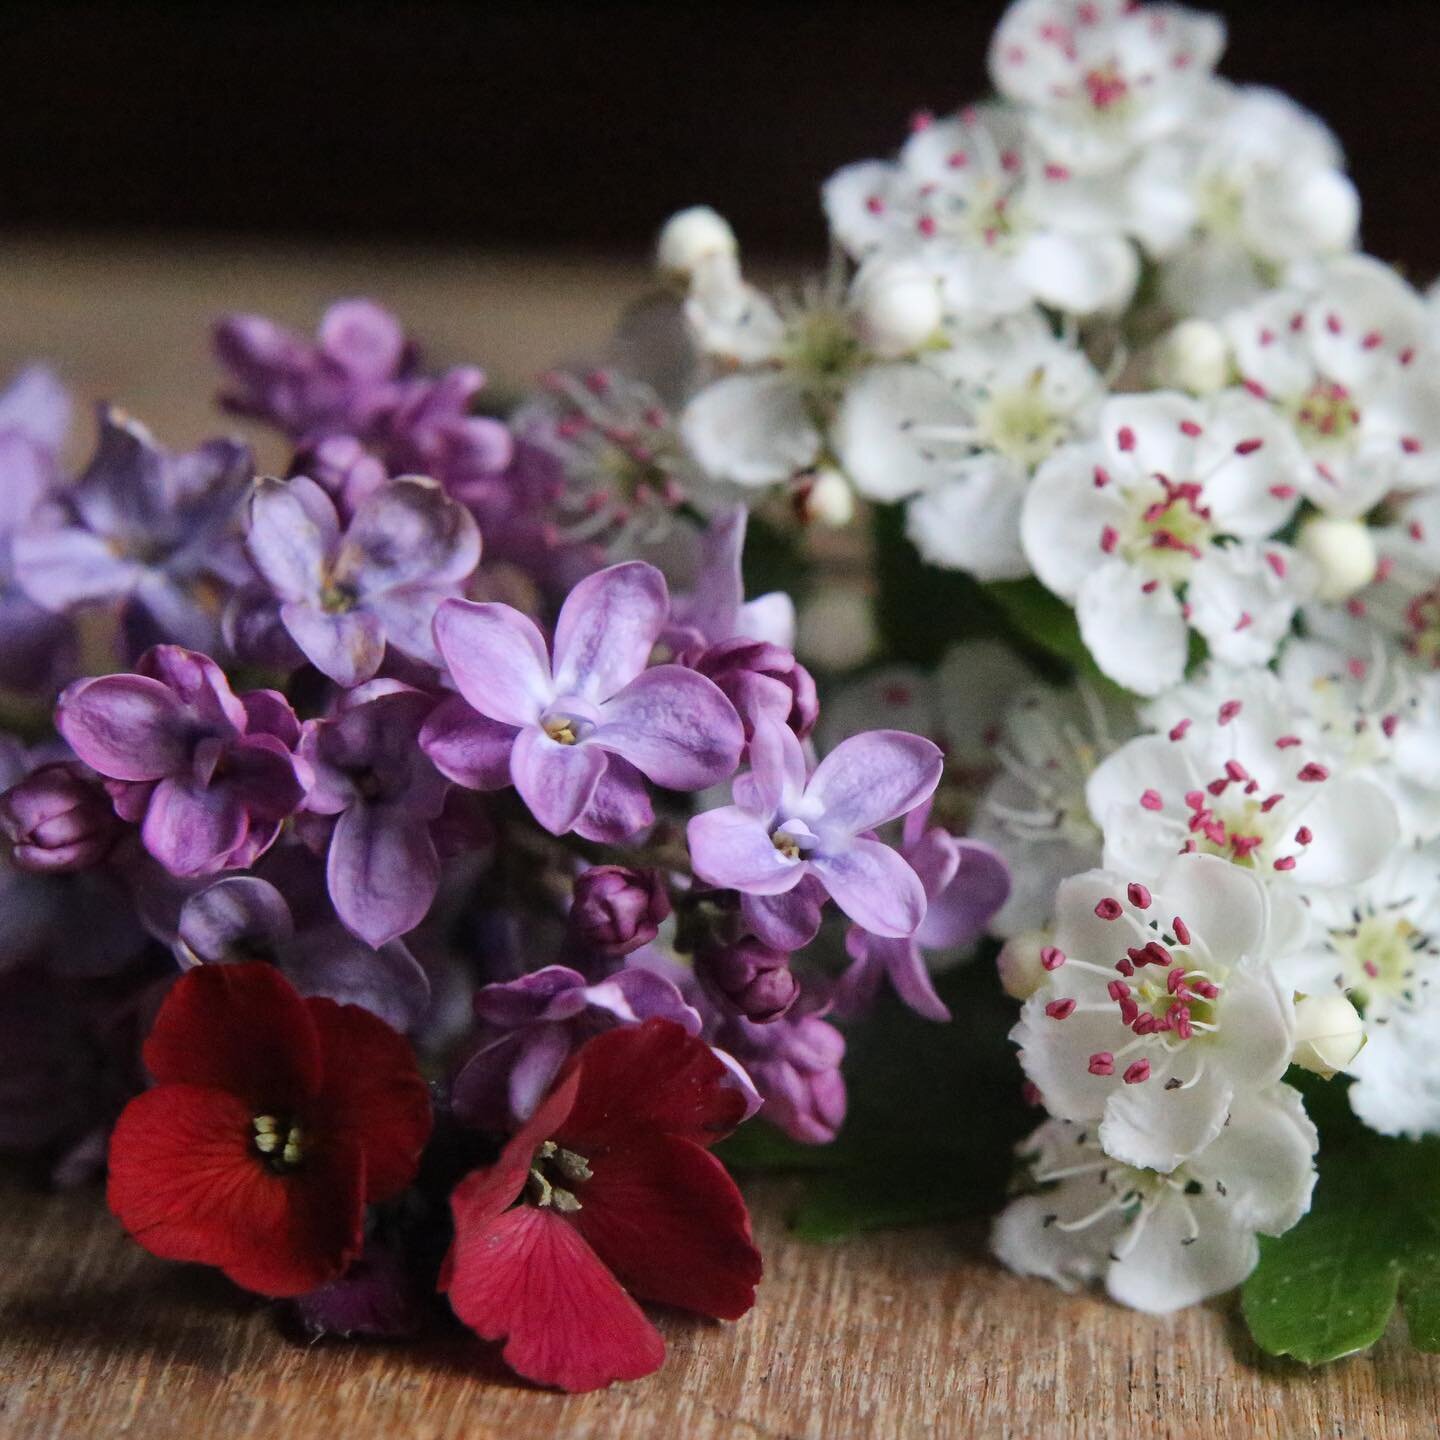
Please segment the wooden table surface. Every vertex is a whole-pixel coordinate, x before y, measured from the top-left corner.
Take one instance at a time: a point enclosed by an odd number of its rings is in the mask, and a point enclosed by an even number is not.
[[[656,1378],[596,1395],[565,1399],[514,1383],[485,1346],[447,1329],[419,1344],[299,1346],[281,1336],[272,1311],[210,1273],[155,1261],[122,1236],[96,1191],[45,1196],[10,1174],[0,1179],[0,1436],[7,1440],[239,1440],[461,1440],[590,1440],[883,1437],[1243,1437],[1426,1440],[1440,1432],[1440,1358],[1414,1355],[1393,1332],[1375,1351],[1316,1372],[1258,1356],[1228,1302],[1158,1321],[1007,1275],[986,1260],[978,1230],[913,1230],[826,1248],[793,1241],[783,1230],[788,1181],[748,1187],[768,1272],[755,1311],[734,1327],[662,1316],[671,1359]],[[178,252],[149,245],[0,240],[0,373],[32,355],[52,355],[82,396],[119,398],[167,437],[191,442],[206,430],[212,375],[205,358],[204,324],[219,307],[260,308],[306,324],[329,297],[365,291],[396,303],[441,359],[479,358],[502,384],[517,385],[550,360],[598,347],[619,304],[645,283],[640,268],[393,251],[314,254],[199,244]]]

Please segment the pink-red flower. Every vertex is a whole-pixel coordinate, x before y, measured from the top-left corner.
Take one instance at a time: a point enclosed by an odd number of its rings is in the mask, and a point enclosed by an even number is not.
[[[170,991],[143,1050],[144,1061],[156,1084],[125,1107],[110,1141],[109,1204],[133,1237],[158,1257],[215,1265],[244,1288],[273,1296],[301,1295],[339,1276],[362,1248],[365,1205],[397,1194],[411,1182],[432,1124],[428,1092],[407,1042],[384,1022],[358,1007],[300,995],[277,969],[265,963],[204,965],[182,976]]]
[[[510,1140],[496,1164],[468,1175],[451,1195],[456,1237],[439,1281],[458,1317],[486,1340],[505,1340],[503,1356],[514,1371],[539,1383],[577,1392],[651,1374],[664,1362],[664,1340],[636,1304],[637,1299],[686,1309],[716,1318],[737,1319],[752,1306],[762,1267],[743,1200],[725,1169],[707,1150],[742,1120],[747,1103],[709,1047],[670,1021],[655,1019],[591,1039],[525,1127]]]

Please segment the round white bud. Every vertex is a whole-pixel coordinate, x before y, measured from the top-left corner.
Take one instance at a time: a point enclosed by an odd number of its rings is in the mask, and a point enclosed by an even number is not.
[[[1303,997],[1295,1005],[1295,1045],[1292,1062],[1327,1079],[1344,1069],[1353,1061],[1365,1042],[1364,1022],[1354,1005],[1342,994]]]
[[[896,358],[913,352],[933,337],[941,323],[943,313],[939,288],[934,276],[914,261],[887,260],[868,263],[856,277],[851,297],[859,336],[872,352],[883,358]]]
[[[832,528],[842,528],[853,519],[855,511],[855,496],[849,481],[838,471],[829,467],[821,467],[801,487],[797,499],[800,516],[805,523],[813,523]]]
[[[718,212],[707,206],[695,206],[680,211],[670,217],[662,228],[658,238],[656,252],[657,264],[662,271],[687,280],[707,261],[717,256],[734,257],[738,252],[737,239],[730,225]]]
[[[1221,330],[1212,322],[1198,318],[1181,321],[1155,343],[1150,356],[1151,381],[1156,387],[1179,389],[1195,395],[1208,395],[1223,389],[1229,381],[1230,354],[1227,342]]]
[[[1001,984],[1006,994],[1019,1001],[1025,1001],[1043,985],[1048,973],[1044,957],[1057,955],[1047,933],[1038,929],[1020,933],[1006,940],[997,957],[997,968]]]
[[[822,588],[803,604],[798,618],[796,651],[804,661],[821,670],[846,671],[857,667],[875,655],[879,641],[871,598],[856,590],[843,585],[830,585]]]
[[[1347,598],[1371,582],[1376,576],[1379,560],[1372,532],[1362,520],[1313,516],[1302,524],[1297,541],[1297,548],[1314,563],[1318,576],[1316,594],[1321,601],[1337,602]]]

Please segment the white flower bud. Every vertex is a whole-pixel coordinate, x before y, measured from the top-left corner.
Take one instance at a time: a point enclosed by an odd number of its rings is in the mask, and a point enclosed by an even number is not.
[[[1372,532],[1362,520],[1313,516],[1302,525],[1297,542],[1298,549],[1313,562],[1318,573],[1317,596],[1322,601],[1337,602],[1347,598],[1371,582],[1377,573],[1378,556]]]
[[[675,213],[663,226],[657,241],[657,263],[661,271],[688,280],[706,261],[718,256],[734,257],[738,252],[736,236],[728,222],[712,208],[705,206],[694,206]]]
[[[1295,1005],[1295,1047],[1292,1057],[1294,1063],[1327,1079],[1346,1068],[1355,1058],[1365,1042],[1364,1022],[1353,1004],[1342,994],[1303,997]]]
[[[879,641],[871,598],[847,586],[831,585],[821,589],[803,605],[798,620],[796,649],[803,660],[821,670],[844,671],[860,666],[875,654]]]
[[[798,496],[798,507],[802,521],[840,529],[853,519],[855,511],[855,496],[849,481],[835,469],[822,466],[802,487]]]
[[[1008,995],[1019,1001],[1025,1001],[1043,985],[1048,973],[1043,956],[1055,954],[1046,931],[1032,930],[1015,935],[1006,941],[997,956],[997,968],[1002,987]]]
[[[913,352],[934,335],[941,323],[942,307],[938,284],[933,276],[913,261],[874,261],[861,269],[851,295],[860,339],[879,357],[896,358]]]
[[[1229,379],[1230,356],[1227,342],[1219,327],[1207,320],[1189,319],[1176,325],[1157,341],[1151,353],[1150,366],[1152,383],[1157,387],[1179,389],[1198,396],[1212,394],[1224,388]]]

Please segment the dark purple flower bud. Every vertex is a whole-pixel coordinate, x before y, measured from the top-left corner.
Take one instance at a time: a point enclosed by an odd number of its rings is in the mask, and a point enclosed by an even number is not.
[[[655,939],[660,924],[669,916],[671,908],[665,884],[659,872],[610,865],[593,867],[575,880],[569,923],[571,939],[585,949],[616,957],[630,953]]]
[[[754,936],[746,936],[734,945],[697,956],[697,968],[725,1005],[751,1022],[763,1024],[777,1019],[791,1008],[799,994],[799,986],[789,968],[790,955],[765,944]]]
[[[294,1300],[295,1319],[312,1338],[328,1335],[398,1337],[416,1333],[424,1316],[424,1297],[396,1249],[373,1236],[366,1241],[363,1252],[339,1278]]]
[[[813,729],[818,716],[818,702],[814,678],[789,650],[768,641],[736,636],[709,647],[694,663],[694,668],[715,682],[740,713],[748,741],[760,716],[769,715],[792,729],[803,740]]]
[[[122,828],[103,785],[74,763],[62,762],[44,766],[0,796],[0,829],[13,845],[12,860],[19,869],[40,873],[72,872],[92,868],[109,854]]]

